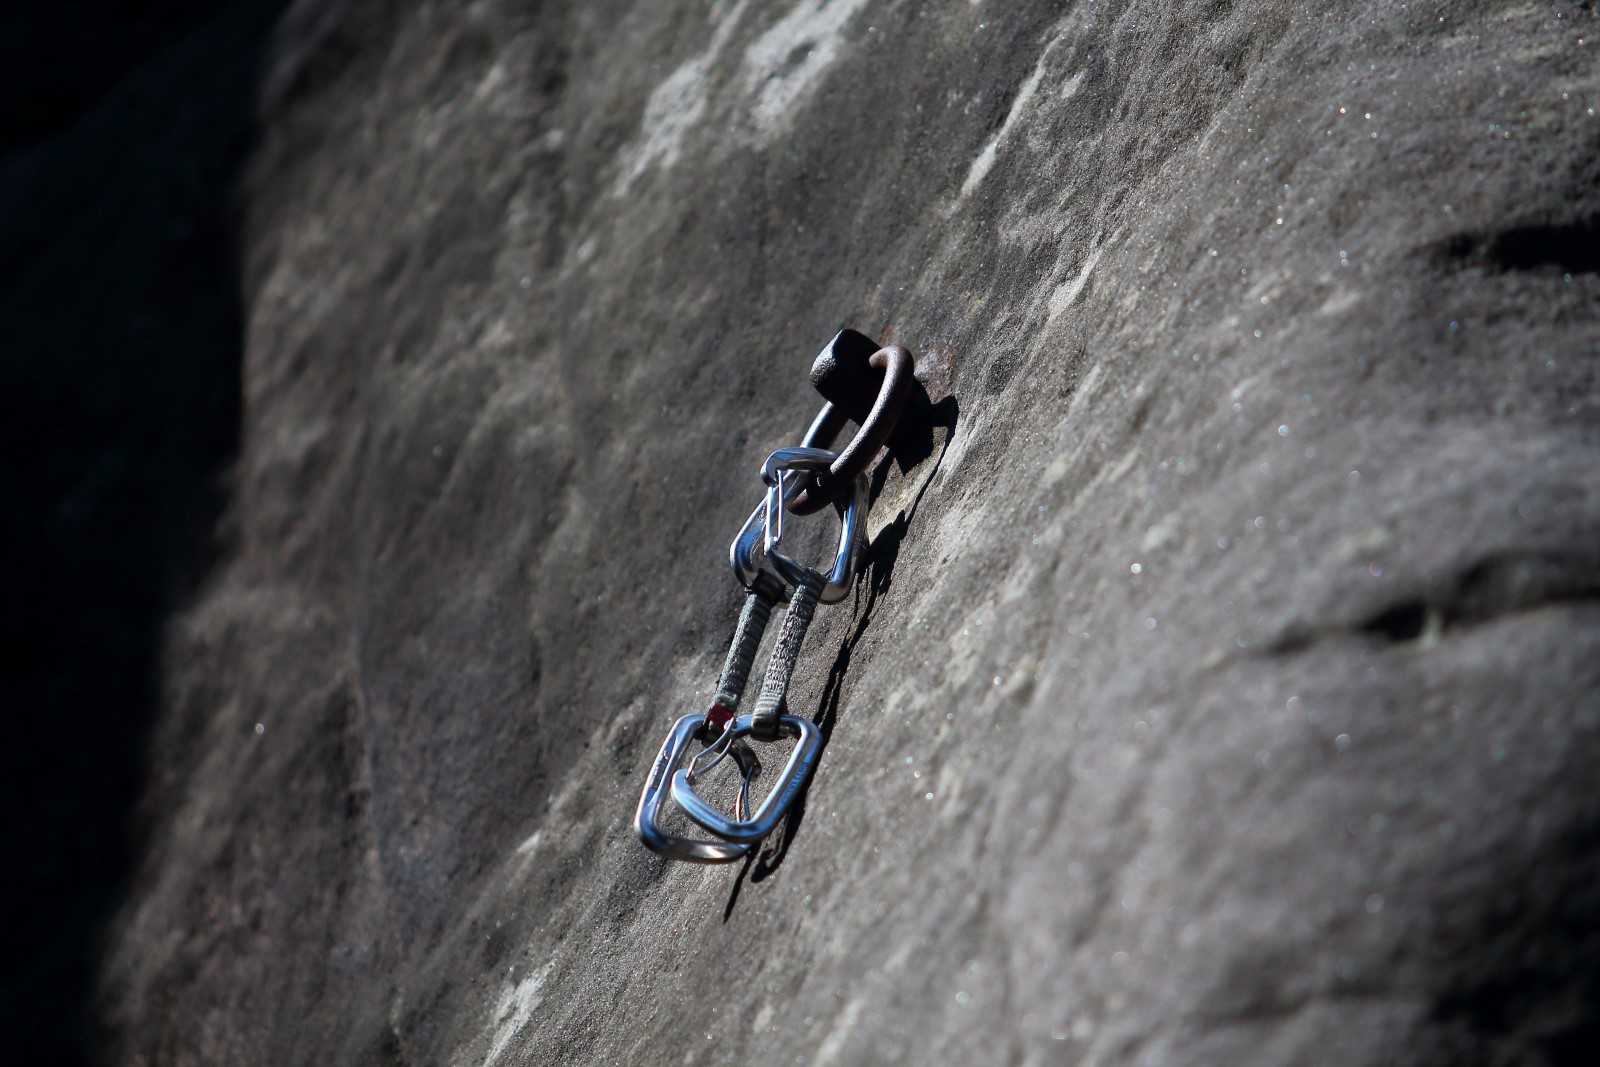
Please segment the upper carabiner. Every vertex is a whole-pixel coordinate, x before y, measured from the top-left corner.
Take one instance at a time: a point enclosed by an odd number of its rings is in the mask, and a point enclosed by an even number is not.
[[[753,588],[759,569],[754,560],[756,542],[761,539],[765,528],[766,498],[758,504],[730,546],[730,562],[736,578],[747,589]],[[848,417],[831,403],[825,403],[813,420],[802,440],[801,447],[817,447],[834,439],[846,423]],[[784,488],[785,494],[797,494],[805,487],[802,481],[797,480]]]
[[[835,558],[830,569],[824,573],[825,582],[817,600],[822,603],[834,603],[844,599],[853,583],[860,539],[864,531],[869,489],[867,475],[863,472],[856,477],[841,505],[836,505],[841,523]],[[767,514],[774,514],[778,529],[774,532],[769,522],[766,532],[767,555],[780,576],[793,585],[798,585],[806,568],[780,549],[782,509],[778,502],[782,496],[786,471],[817,469],[818,455],[829,456],[828,450],[800,448],[776,449],[762,466],[762,478],[769,486]]]
[[[807,568],[779,549],[782,507],[777,504],[801,490],[802,478],[781,478],[782,471],[815,470],[828,465],[837,454],[827,450],[803,447],[778,449],[769,456],[762,469],[763,480],[769,483],[769,494],[754,510],[730,546],[730,561],[737,578],[748,587],[754,580],[758,570],[754,557],[758,543],[763,545],[766,555],[781,577],[791,585],[798,585]],[[853,582],[860,540],[864,529],[868,491],[867,476],[863,473],[855,479],[842,507],[837,508],[841,517],[841,527],[835,558],[830,569],[824,572],[824,584],[818,599],[822,603],[836,603],[847,595]],[[773,525],[779,526],[775,537]]]
[[[838,457],[838,453],[822,448],[799,446],[778,449],[771,453],[761,468],[761,479],[768,487],[765,503],[764,529],[765,533],[765,549],[769,555],[782,539],[784,506],[788,497],[794,496],[794,490],[787,485],[789,471],[825,471]]]

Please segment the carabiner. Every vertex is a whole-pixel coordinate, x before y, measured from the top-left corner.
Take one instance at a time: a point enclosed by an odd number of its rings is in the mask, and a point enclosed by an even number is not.
[[[776,785],[754,815],[747,818],[731,818],[695,793],[690,769],[679,769],[672,774],[670,790],[672,798],[690,819],[708,831],[743,848],[749,848],[770,834],[787,813],[811,773],[821,749],[821,733],[815,724],[804,718],[786,715],[779,719],[779,732],[796,739],[796,745]],[[740,715],[724,732],[735,742],[750,734],[753,728],[753,715]]]
[[[755,583],[759,568],[754,561],[756,545],[766,527],[765,517],[768,509],[768,501],[764,495],[762,502],[757,505],[730,545],[730,563],[736,578],[747,590]],[[813,420],[803,437],[801,448],[813,448],[834,439],[845,425],[846,415],[831,403],[825,403]],[[785,505],[792,496],[802,491],[804,485],[798,480],[785,486],[782,491]],[[825,602],[832,603],[843,596],[842,591],[839,596]]]
[[[680,718],[673,726],[656,757],[642,792],[634,820],[635,830],[646,847],[668,858],[687,862],[704,863],[730,862],[743,858],[754,846],[748,843],[698,841],[665,833],[656,824],[669,776],[692,741],[699,735],[705,724],[704,713],[694,713]],[[753,758],[744,747],[733,743],[738,738],[729,738],[728,742],[745,778],[739,808],[746,807],[751,768],[747,761]]]
[[[864,528],[869,487],[867,474],[857,476],[843,507],[839,507],[841,526],[835,558],[831,568],[825,574],[825,584],[819,596],[819,603],[837,603],[847,595],[853,583],[859,545]],[[730,562],[736,576],[746,588],[753,582],[758,571],[754,556],[757,544],[768,534],[767,516],[771,510],[770,497],[764,496],[730,545]],[[771,538],[767,556],[780,576],[792,586],[799,583],[804,566],[777,549],[778,538]],[[825,449],[777,449],[763,466],[763,473],[786,453],[805,453],[788,464],[789,468],[814,469],[820,458],[810,454],[831,455]],[[804,481],[800,479],[785,479],[782,487],[774,487],[779,495],[797,493]]]
[[[853,582],[860,541],[864,528],[869,490],[869,477],[864,472],[856,477],[842,505],[835,505],[842,519],[834,564],[824,575],[825,581],[818,598],[819,603],[836,603],[847,595]],[[773,452],[762,466],[762,478],[769,485],[768,508],[779,513],[779,531],[775,537],[768,527],[766,548],[768,557],[778,574],[792,585],[798,585],[806,568],[778,548],[781,536],[781,507],[772,508],[783,484],[782,471],[816,469],[828,454],[827,450],[808,448],[786,448]]]
[[[774,547],[781,541],[786,497],[795,495],[793,489],[786,491],[786,474],[792,470],[815,471],[826,470],[839,454],[826,449],[803,446],[781,448],[771,453],[763,464],[760,472],[762,480],[768,487],[765,500],[764,526],[765,530],[765,551],[770,555]]]
[[[765,493],[731,543],[729,551],[730,564],[738,581],[748,590],[755,582],[759,569],[755,556],[758,544],[762,542],[767,525],[766,516],[768,509],[767,498]],[[800,491],[802,485],[798,479],[786,485],[784,491],[792,495]]]

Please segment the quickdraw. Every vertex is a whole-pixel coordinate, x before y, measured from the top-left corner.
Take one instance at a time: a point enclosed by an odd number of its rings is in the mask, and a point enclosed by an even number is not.
[[[911,353],[899,346],[878,347],[863,335],[847,329],[835,337],[812,365],[811,380],[827,400],[798,447],[778,448],[759,469],[766,493],[730,545],[730,563],[747,594],[710,709],[678,718],[655,757],[636,808],[634,826],[645,846],[662,855],[687,862],[720,863],[741,859],[784,820],[815,767],[822,745],[821,733],[811,720],[786,713],[786,696],[798,654],[818,603],[833,604],[845,598],[853,584],[868,506],[868,469],[894,430],[912,387],[914,365]],[[834,561],[826,573],[800,564],[782,549],[784,513],[812,514],[832,504],[842,523]],[[775,786],[752,814],[749,810],[750,783],[763,771],[751,743],[772,743],[786,736],[796,743]],[[752,712],[738,713],[749,674],[774,606],[787,601],[788,607]],[[694,785],[731,756],[742,778],[731,815],[703,798]],[[667,833],[658,823],[668,797],[688,818],[716,839],[696,840]],[[829,447],[851,419],[860,428],[840,452]],[[685,756],[697,740],[705,746],[683,766]],[[772,571],[761,569],[757,556],[764,556]]]

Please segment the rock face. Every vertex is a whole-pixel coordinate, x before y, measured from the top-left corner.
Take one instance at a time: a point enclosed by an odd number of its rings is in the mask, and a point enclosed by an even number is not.
[[[1600,793],[1600,423],[1595,377],[1600,331],[1600,26],[1588,5],[1156,2],[999,5],[828,0],[519,5],[298,5],[286,17],[262,87],[263,138],[243,187],[244,417],[223,562],[168,632],[149,804],[150,850],[106,965],[101,1004],[124,1063],[1577,1063],[1600,1032]],[[645,770],[670,721],[707,701],[740,603],[724,548],[759,496],[756,468],[769,449],[796,442],[818,403],[805,378],[811,356],[844,324],[913,349],[935,410],[929,454],[876,469],[871,544],[854,597],[817,613],[790,698],[829,738],[803,808],[748,866],[686,867],[645,852],[627,825]]]

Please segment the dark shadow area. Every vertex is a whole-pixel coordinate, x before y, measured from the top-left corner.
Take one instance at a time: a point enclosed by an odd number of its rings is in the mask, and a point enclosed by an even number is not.
[[[1489,247],[1489,257],[1500,268],[1510,270],[1530,270],[1542,267],[1554,267],[1571,274],[1600,272],[1600,219],[1593,218],[1563,225],[1533,225],[1509,229],[1495,236]]]
[[[242,324],[229,212],[232,186],[251,139],[254,86],[261,56],[285,0],[75,0],[8,8],[0,48],[8,106],[0,128],[0,408],[7,458],[1,471],[8,584],[3,608],[4,702],[11,735],[0,749],[0,844],[4,854],[0,1064],[90,1063],[97,1038],[89,1007],[106,926],[125,890],[136,854],[133,813],[143,789],[145,751],[157,700],[160,630],[171,609],[193,593],[215,553],[225,468],[238,447]]]
[[[1600,809],[1591,801],[1587,821],[1545,841],[1502,879],[1499,894],[1463,896],[1444,891],[1436,904],[1435,959],[1455,961],[1445,989],[1431,1002],[1431,1020],[1465,1036],[1462,1051],[1474,1062],[1542,1064],[1546,1067],[1581,1067],[1593,1063],[1600,1036],[1594,1008],[1600,1001]],[[1576,776],[1587,773],[1576,757],[1572,770]]]
[[[1443,267],[1481,266],[1498,271],[1545,271],[1574,275],[1600,272],[1600,218],[1591,217],[1565,223],[1520,225],[1490,234],[1457,234],[1437,247],[1437,258]]]
[[[1408,601],[1385,610],[1364,624],[1362,629],[1371,634],[1396,643],[1418,639],[1424,632],[1428,616],[1428,607],[1420,601]]]
[[[722,920],[725,925],[729,921],[736,906],[746,879],[759,854],[759,850],[754,850],[746,856],[738,874],[724,909]]]
[[[903,451],[891,450],[888,461],[881,461],[873,471],[870,499],[876,501],[888,477],[891,461],[908,473],[933,454],[934,429],[944,428],[943,444],[910,505],[873,540],[863,556],[863,568],[854,588],[854,625],[839,650],[830,669],[815,718],[823,740],[818,759],[819,767],[838,720],[843,687],[854,652],[873,621],[878,601],[891,585],[900,547],[942,463],[958,421],[960,405],[952,395],[933,405],[919,386],[890,442],[899,443]],[[780,830],[746,861],[725,909],[724,922],[730,916],[747,871],[752,882],[759,883],[780,868],[804,821],[809,788],[809,780],[794,802]]]

